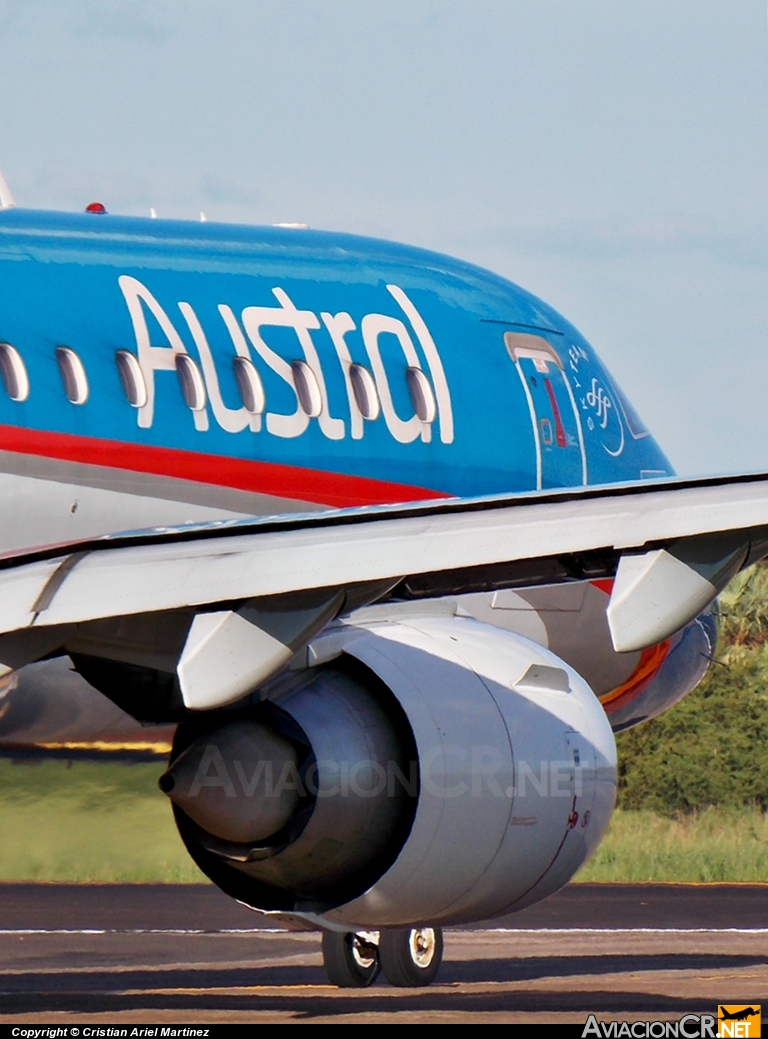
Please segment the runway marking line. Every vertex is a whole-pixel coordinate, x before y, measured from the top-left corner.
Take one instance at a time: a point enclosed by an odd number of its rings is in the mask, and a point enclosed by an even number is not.
[[[572,934],[576,935],[589,934],[623,935],[630,934],[677,935],[686,934],[768,934],[768,927],[754,928],[740,928],[736,927],[718,928],[648,928],[639,927],[635,928],[496,928],[485,931],[458,931],[452,933],[479,934],[536,934],[551,935]]]
[[[266,928],[212,930],[208,929],[144,928],[20,928],[16,929],[0,929],[0,936],[70,935],[167,935],[210,936],[285,934],[296,940],[310,940],[321,932],[294,932],[286,929]],[[734,934],[757,935],[768,934],[768,927],[750,928],[731,927],[719,928],[685,927],[648,928],[644,927],[604,928],[572,928],[494,928],[471,930],[446,929],[450,935],[482,935],[493,934],[526,935],[599,934],[612,935],[645,934],[659,935],[700,934]]]
[[[338,987],[331,984],[312,984],[239,986],[228,986],[192,987],[122,990],[116,993],[124,996],[149,995],[230,995],[236,994],[245,995],[256,992],[267,991],[278,992],[308,990],[314,991],[323,990],[338,991]]]
[[[73,935],[128,934],[133,935],[146,934],[203,936],[230,935],[271,934],[289,934],[297,938],[301,936],[302,932],[292,932],[283,928],[247,928],[213,929],[147,928],[21,928],[17,929],[0,929],[0,937],[18,935],[44,935],[48,934]],[[307,931],[302,934],[307,935]]]

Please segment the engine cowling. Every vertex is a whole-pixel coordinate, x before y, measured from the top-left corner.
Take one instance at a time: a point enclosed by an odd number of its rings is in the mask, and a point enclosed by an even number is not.
[[[591,690],[574,670],[536,643],[470,619],[440,616],[413,616],[394,621],[337,627],[325,636],[341,655],[324,666],[290,674],[270,690],[268,701],[244,715],[234,711],[219,716],[215,727],[183,726],[163,787],[172,799],[181,835],[198,864],[221,888],[256,909],[290,915],[296,922],[350,930],[426,923],[446,925],[488,918],[530,905],[565,885],[597,846],[609,821],[615,798],[617,754],[609,722]],[[316,657],[323,659],[322,638],[316,645]]]

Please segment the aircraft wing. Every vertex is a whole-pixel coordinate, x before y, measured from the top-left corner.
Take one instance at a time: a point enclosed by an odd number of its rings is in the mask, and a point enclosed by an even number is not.
[[[398,598],[427,597],[503,587],[616,577],[607,614],[616,650],[634,650],[660,641],[695,617],[739,569],[768,554],[768,474],[650,482],[474,499],[457,499],[140,531],[53,547],[0,560],[0,659],[8,670],[18,665],[19,646],[44,645],[47,632],[104,618],[198,608],[177,670],[188,707],[214,706],[242,696],[243,684],[273,672],[341,611],[388,594]],[[224,664],[236,677],[213,701],[201,691],[212,674],[220,675]],[[254,671],[254,659],[270,661]]]

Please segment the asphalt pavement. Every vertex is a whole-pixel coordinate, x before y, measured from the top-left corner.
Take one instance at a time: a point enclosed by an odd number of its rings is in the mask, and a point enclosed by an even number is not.
[[[768,885],[571,885],[546,902],[510,917],[446,932],[445,959],[436,983],[426,990],[393,989],[381,978],[368,990],[340,990],[328,985],[322,966],[319,935],[309,932],[286,933],[272,920],[238,905],[211,886],[0,884],[0,1023],[250,1023],[499,1022],[584,1022],[589,1012],[623,1020],[674,1019],[686,1013],[713,1013],[717,1003],[768,1002]]]

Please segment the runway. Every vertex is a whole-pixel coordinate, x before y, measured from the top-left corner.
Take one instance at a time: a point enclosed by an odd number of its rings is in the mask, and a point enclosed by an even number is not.
[[[437,982],[427,990],[396,990],[381,979],[368,990],[339,990],[326,984],[317,934],[282,932],[209,886],[0,884],[0,1022],[73,1024],[254,1022],[315,1023],[584,1022],[589,1012],[625,1020],[677,1018],[686,1013],[715,1013],[717,1003],[758,1002],[768,991],[768,885],[572,885],[541,905],[490,924],[446,932],[446,957]]]

